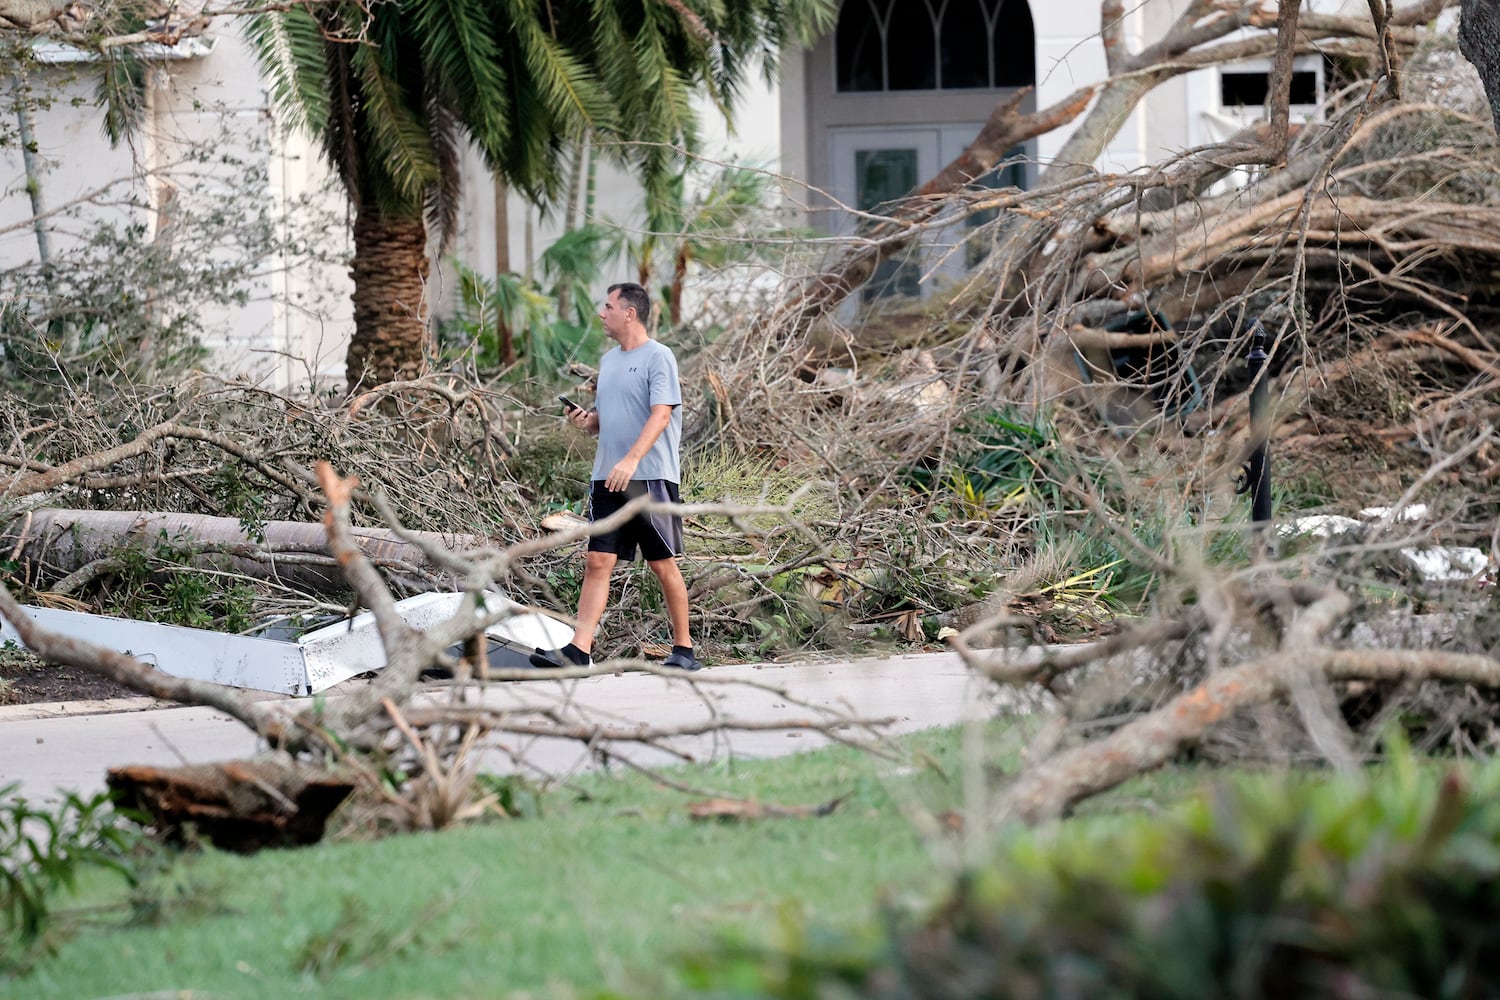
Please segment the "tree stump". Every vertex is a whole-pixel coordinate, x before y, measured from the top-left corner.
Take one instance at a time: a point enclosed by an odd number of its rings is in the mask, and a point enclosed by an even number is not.
[[[300,766],[280,758],[270,757],[166,768],[138,765],[109,769],[107,781],[121,809],[134,809],[148,817],[158,836],[170,843],[188,843],[196,833],[220,849],[249,854],[264,848],[313,844],[322,838],[328,817],[352,792],[354,783],[336,774]]]

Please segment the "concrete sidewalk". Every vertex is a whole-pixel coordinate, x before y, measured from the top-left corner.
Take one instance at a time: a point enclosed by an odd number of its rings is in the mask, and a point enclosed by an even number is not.
[[[976,681],[954,652],[849,661],[717,667],[681,680],[637,671],[572,681],[515,682],[488,686],[484,704],[545,727],[560,719],[573,728],[613,732],[645,726],[679,729],[702,728],[720,720],[755,724],[756,730],[675,737],[654,748],[624,742],[608,750],[649,767],[684,760],[778,756],[826,745],[828,738],[804,727],[839,717],[886,721],[880,732],[896,734],[988,716],[996,706],[992,686]],[[89,793],[103,789],[107,768],[129,764],[167,765],[210,762],[247,756],[259,750],[255,736],[240,723],[207,708],[166,707],[146,700],[76,706],[16,706],[0,710],[0,785],[19,782],[24,795],[42,802],[64,789]],[[496,735],[481,764],[485,770],[557,775],[596,766],[598,745],[541,735]],[[839,730],[841,736],[858,739],[869,734],[851,726]],[[440,696],[434,692],[420,695],[419,705]],[[287,699],[289,709],[307,701]]]

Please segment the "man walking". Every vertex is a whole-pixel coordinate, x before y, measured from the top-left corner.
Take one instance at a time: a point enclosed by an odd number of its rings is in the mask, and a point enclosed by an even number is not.
[[[650,338],[646,323],[650,307],[649,295],[638,283],[612,284],[599,314],[606,335],[617,344],[600,359],[595,410],[569,409],[566,418],[575,426],[598,436],[590,499],[590,521],[601,521],[641,495],[657,503],[679,503],[681,416],[681,394],[676,357],[668,347]],[[612,531],[590,536],[573,640],[559,650],[536,649],[530,658],[534,667],[551,668],[590,665],[593,636],[607,604],[612,573],[618,560],[634,561],[638,548],[661,585],[673,632],[673,649],[662,665],[696,671],[704,665],[693,656],[687,588],[676,559],[683,554],[681,517],[655,511],[638,514]]]

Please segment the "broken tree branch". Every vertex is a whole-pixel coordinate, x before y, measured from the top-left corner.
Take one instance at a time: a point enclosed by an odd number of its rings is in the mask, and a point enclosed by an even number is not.
[[[1243,710],[1294,693],[1302,685],[1319,688],[1329,680],[1394,680],[1433,679],[1500,689],[1500,661],[1491,656],[1424,650],[1376,649],[1344,650],[1325,647],[1323,639],[1349,610],[1348,598],[1336,589],[1296,584],[1284,593],[1302,607],[1288,625],[1279,649],[1270,654],[1214,672],[1193,688],[1100,739],[1068,749],[1023,772],[1000,798],[999,813],[1033,823],[1060,817],[1081,800],[1114,787],[1134,776],[1162,765],[1186,747],[1197,744],[1214,727]]]

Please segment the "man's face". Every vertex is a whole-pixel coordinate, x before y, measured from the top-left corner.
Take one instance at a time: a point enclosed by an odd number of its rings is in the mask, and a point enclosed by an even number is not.
[[[618,341],[621,335],[625,332],[632,310],[619,299],[618,289],[608,295],[599,313],[606,335],[613,339]]]

